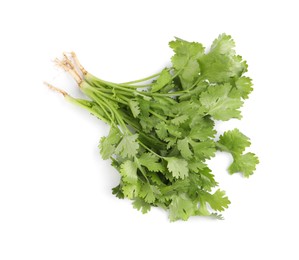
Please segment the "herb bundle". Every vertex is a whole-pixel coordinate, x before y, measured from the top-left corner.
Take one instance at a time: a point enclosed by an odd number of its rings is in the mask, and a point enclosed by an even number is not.
[[[103,80],[87,72],[77,59],[75,53],[65,54],[62,60],[57,59],[56,63],[71,75],[76,81],[81,91],[86,95],[86,99],[74,98],[65,92],[48,84],[48,86],[64,95],[65,99],[85,109],[101,120],[110,125],[109,135],[101,138],[99,145],[100,152],[103,159],[111,159],[112,165],[120,174],[120,184],[113,189],[113,194],[122,199],[127,197],[133,201],[133,207],[145,213],[154,205],[167,210],[171,221],[184,220],[196,215],[221,218],[220,212],[231,204],[224,191],[215,188],[219,185],[206,163],[218,150],[231,153],[233,161],[228,170],[230,174],[238,172],[249,178],[259,161],[255,154],[244,151],[250,144],[249,138],[236,129],[223,133],[218,140],[214,140],[216,133],[214,120],[226,121],[232,118],[241,119],[241,106],[252,90],[252,82],[250,78],[242,75],[247,71],[247,63],[234,51],[235,43],[229,35],[221,34],[212,44],[211,49],[207,52],[201,43],[190,42],[177,38],[168,44],[174,53],[171,59],[171,65],[154,75],[142,79],[124,83],[114,83]]]

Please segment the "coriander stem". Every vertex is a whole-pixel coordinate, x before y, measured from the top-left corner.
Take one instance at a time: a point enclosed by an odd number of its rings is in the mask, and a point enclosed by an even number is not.
[[[160,75],[161,72],[154,74],[150,76],[140,79],[132,81],[120,83],[120,85],[125,85],[123,84],[128,85],[129,85],[137,83],[147,81],[145,80],[149,80],[156,77]],[[138,87],[137,85],[136,87]]]
[[[112,88],[118,89],[129,92],[135,91],[133,89],[129,89],[118,85],[118,84],[111,82],[103,80],[92,75],[88,73],[85,77],[85,78],[88,82],[92,82],[94,85],[98,86],[98,83],[101,87],[103,83],[105,85],[106,85]]]
[[[108,106],[104,104],[103,103],[102,101],[101,103],[101,97],[98,97],[96,94],[92,93],[87,94],[98,104],[109,119],[110,120],[110,124],[115,125],[113,126],[117,127],[116,123],[114,122],[114,118],[112,118],[113,114],[109,106]],[[109,109],[111,114],[111,117],[109,114],[107,110],[103,107],[105,105],[105,107]]]
[[[93,115],[97,117],[109,125],[110,125],[110,122],[105,118],[90,107],[85,104],[84,104],[79,100],[68,95],[66,96],[65,96],[67,101],[76,105],[83,108],[88,111]]]
[[[137,165],[138,168],[141,172],[144,177],[149,184],[149,181],[146,175],[146,173],[143,168],[139,162],[138,158],[135,156],[134,155],[134,160]]]
[[[150,113],[155,116],[161,120],[165,122],[167,122],[167,120],[160,115],[151,110],[149,110]]]
[[[126,133],[131,134],[131,133],[126,125],[124,121],[120,115],[114,107],[108,103],[107,102],[104,98],[100,97],[97,98],[100,98],[102,101],[103,105],[105,105],[111,112],[112,113],[113,111],[114,117],[115,115],[117,121],[121,127],[124,133]]]
[[[122,104],[127,105],[127,102],[123,101],[121,98],[117,99],[115,98],[111,95],[109,95],[105,93],[101,90],[96,88],[92,88],[91,86],[83,86],[90,90],[101,95],[102,96],[103,96],[113,101],[118,102]]]
[[[145,145],[140,141],[138,139],[138,143],[142,146],[147,150],[160,158],[163,159],[164,157],[159,155],[159,154],[156,153]]]
[[[178,92],[163,93],[152,93],[148,92],[145,94],[149,94],[151,96],[164,96],[168,97],[179,96],[186,93],[186,91],[176,91]]]
[[[144,88],[148,87],[152,85],[152,83],[145,84],[139,85],[131,85],[120,83],[117,84],[120,86],[131,88],[133,89]]]

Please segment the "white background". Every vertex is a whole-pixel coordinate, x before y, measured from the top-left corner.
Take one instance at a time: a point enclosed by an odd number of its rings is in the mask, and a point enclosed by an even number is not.
[[[298,247],[298,147],[298,69],[298,27],[299,21],[297,1],[175,1],[53,1],[10,1],[0,1],[0,91],[0,259],[56,259],[239,259],[299,259]],[[77,96],[81,96],[73,81],[62,72],[56,69],[51,61],[63,51],[76,51],[81,61],[89,71],[105,79],[117,82],[143,77],[156,72],[167,65],[172,54],[167,44],[175,36],[191,41],[198,41],[207,46],[222,32],[231,34],[237,43],[237,51],[249,62],[249,71],[247,75],[253,78],[256,87],[243,109],[243,121],[221,124],[220,131],[237,127],[252,139],[252,150],[258,154],[261,162],[254,176],[247,180],[237,175],[229,176],[225,170],[231,159],[228,155],[219,154],[211,164],[222,189],[226,190],[232,204],[224,214],[226,220],[218,221],[195,217],[186,222],[169,223],[166,212],[154,208],[149,214],[143,215],[131,207],[129,200],[119,200],[111,194],[111,190],[118,182],[118,174],[108,163],[100,158],[97,147],[99,138],[107,133],[108,127],[84,111],[64,101],[63,97],[49,90],[42,84],[45,79]]]

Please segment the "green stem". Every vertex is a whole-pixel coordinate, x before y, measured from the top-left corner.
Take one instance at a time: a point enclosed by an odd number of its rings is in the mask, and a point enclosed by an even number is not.
[[[147,150],[157,156],[162,159],[164,159],[164,157],[159,155],[159,154],[156,153],[145,145],[140,141],[138,139],[138,143]]]
[[[103,99],[92,92],[89,93],[89,91],[84,93],[86,93],[86,95],[87,95],[97,103],[101,108],[109,119],[111,123],[109,123],[115,126],[116,128],[117,126],[115,122],[113,113],[109,105],[108,107],[104,101],[103,103]],[[108,112],[104,107],[105,106],[109,111],[110,109],[111,117]]]
[[[135,90],[133,89],[129,89],[125,87],[123,87],[115,83],[103,80],[94,76],[90,74],[88,74],[85,76],[85,80],[90,83],[96,86],[103,87],[103,85],[106,85],[112,88],[113,88],[121,90],[128,92],[132,92]]]
[[[155,116],[161,120],[165,122],[167,122],[167,120],[160,115],[151,110],[149,110],[150,113]]]
[[[148,87],[154,84],[152,83],[145,84],[139,85],[131,85],[122,83],[118,83],[117,85],[125,87],[128,87],[133,89],[144,88]]]
[[[119,124],[122,128],[124,132],[124,133],[131,134],[130,130],[128,128],[123,119],[117,110],[104,99],[102,98],[101,98],[104,105],[105,103],[105,106],[109,107],[109,108],[114,115],[115,115],[116,119],[117,120]]]
[[[115,102],[121,103],[122,104],[127,105],[127,102],[123,101],[122,98],[119,97],[119,95],[118,95],[118,99],[113,97],[113,95],[109,95],[105,93],[99,89],[95,89],[90,87],[89,89],[94,92],[100,94],[101,96],[105,96],[104,97],[109,99]]]
[[[163,93],[156,93],[144,92],[150,96],[159,96],[163,97],[164,96],[168,97],[179,96],[183,94],[185,94],[188,92],[186,91],[176,91],[178,92]]]
[[[144,177],[149,184],[149,179],[147,178],[146,173],[143,168],[139,162],[138,158],[135,156],[134,155],[134,160],[137,165],[138,168],[141,172]]]
[[[92,105],[91,107],[87,105],[86,100],[83,101],[85,102],[81,102],[81,100],[77,99],[74,98],[68,95],[64,97],[66,98],[65,99],[71,103],[72,103],[82,108],[83,108],[88,111],[93,115],[101,119],[101,120],[109,125],[110,125],[110,122],[105,118],[94,110],[92,109]]]
[[[153,78],[157,77],[162,73],[160,72],[158,73],[157,73],[147,77],[133,81],[126,82],[122,83],[119,84],[122,85],[129,85],[137,83],[147,81],[145,80],[149,80]],[[131,86],[134,87],[140,87],[138,86]]]

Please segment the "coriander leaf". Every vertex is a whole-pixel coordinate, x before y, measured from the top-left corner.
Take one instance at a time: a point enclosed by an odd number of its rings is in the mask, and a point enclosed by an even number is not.
[[[127,183],[135,184],[136,183],[138,179],[137,172],[137,165],[135,162],[127,160],[122,164],[120,168],[120,172],[123,178],[123,182],[124,181]]]
[[[147,183],[144,183],[141,187],[141,189],[139,193],[139,196],[143,198],[147,203],[153,203],[155,200],[155,193],[159,194],[160,193],[157,187],[151,185]]]
[[[167,125],[167,127],[166,127],[169,134],[175,137],[180,138],[182,134],[178,129],[178,127],[173,125]]]
[[[148,117],[149,115],[150,105],[151,105],[150,101],[144,100],[141,98],[137,98],[139,102],[140,112],[140,114],[144,117]]]
[[[218,189],[214,194],[210,194],[210,193],[204,191],[200,191],[199,194],[199,199],[202,207],[205,203],[208,203],[211,207],[211,208],[217,211],[222,211],[226,208],[228,208],[228,206],[230,203],[229,198],[225,196],[225,192]]]
[[[179,125],[185,122],[189,118],[188,115],[185,114],[185,115],[178,116],[171,120],[171,124],[172,122],[173,124],[178,126]]]
[[[100,150],[100,153],[103,159],[106,160],[110,158],[110,157],[113,153],[115,149],[115,145],[113,145],[107,141],[107,137],[102,137],[100,140],[99,146],[98,146]]]
[[[159,161],[159,157],[151,153],[143,153],[138,159],[141,165],[145,166],[149,171],[158,172],[163,172],[165,168],[164,168],[162,164],[157,161]]]
[[[177,145],[178,149],[183,157],[188,160],[189,159],[191,159],[193,155],[193,153],[190,149],[189,145],[189,141],[188,138],[185,138],[177,141]]]
[[[153,183],[160,187],[163,186],[164,186],[164,184],[160,176],[161,176],[161,175],[155,172],[149,172],[148,175],[152,183]]]
[[[189,160],[188,163],[188,168],[192,171],[198,173],[198,172],[206,167],[208,166],[203,162],[203,161],[195,159],[191,160]]]
[[[180,178],[183,179],[188,176],[188,164],[186,160],[174,157],[166,157],[168,158],[163,158],[168,162],[167,166],[168,170],[172,173],[173,177],[178,178],[176,179]]]
[[[229,97],[229,93],[232,87],[229,83],[225,83],[225,84],[213,86],[209,86],[207,90],[201,94],[200,101],[203,106],[205,112],[215,118],[213,119],[226,121],[232,118],[236,118],[241,119],[241,113],[238,109],[244,104],[239,98],[235,98]]]
[[[188,136],[192,139],[196,139],[202,141],[204,141],[215,136],[216,132],[214,129],[214,122],[210,119],[200,117],[200,119],[194,120],[192,122],[190,126],[191,126],[191,130]]]
[[[218,189],[214,194],[207,199],[207,202],[210,204],[211,208],[217,211],[222,211],[226,208],[228,208],[228,206],[231,202],[229,200],[227,196],[225,196],[225,192]]]
[[[158,136],[161,140],[166,140],[164,139],[168,136],[167,127],[167,126],[165,122],[161,122],[155,126],[156,130],[156,132]]]
[[[126,183],[123,184],[122,189],[124,196],[130,199],[132,199],[138,196],[138,195],[140,188],[140,184],[138,181],[136,184],[132,184]]]
[[[115,153],[125,158],[127,157],[130,158],[136,155],[138,151],[139,147],[139,145],[137,141],[138,135],[139,134],[136,134],[132,135],[124,135],[122,139],[118,145],[115,150]]]
[[[222,135],[219,137],[218,146],[221,150],[225,151],[230,152],[233,154],[241,154],[244,152],[245,148],[250,146],[250,139],[239,131],[238,129],[232,129],[234,130],[227,131]]]
[[[211,173],[211,170],[207,167],[204,168],[199,170],[200,175],[202,183],[202,188],[207,191],[211,191],[212,188],[216,186],[218,186],[218,184],[215,180],[215,176]]]
[[[173,195],[171,198],[171,202],[169,206],[169,217],[170,221],[175,221],[181,219],[185,221],[191,216],[196,214],[196,204],[189,198],[187,194],[183,193],[182,193],[178,195]]]
[[[104,160],[109,159],[112,154],[114,153],[115,149],[115,145],[120,142],[121,136],[121,135],[118,129],[114,127],[112,127],[111,126],[110,131],[107,137],[102,137],[101,139],[98,147],[99,147],[101,155]]]
[[[140,125],[141,125],[144,132],[146,133],[150,133],[151,131],[160,121],[159,119],[153,116],[143,117],[144,116],[140,117]]]
[[[112,188],[112,194],[114,194],[117,198],[122,199],[124,198],[124,195],[121,189],[121,186],[119,185],[115,186],[117,187]]]
[[[213,43],[209,52],[200,59],[201,75],[204,78],[213,83],[215,82],[219,83],[228,82],[232,78],[241,76],[241,74],[247,70],[247,66],[246,62],[242,61],[242,57],[236,55],[234,48],[235,44],[230,35],[221,34]]]
[[[149,203],[145,202],[143,199],[139,198],[135,198],[132,204],[133,204],[133,208],[134,208],[141,211],[144,214],[150,211],[151,207]]]
[[[232,92],[230,96],[241,97],[244,99],[247,99],[249,95],[252,91],[253,90],[252,85],[253,87],[252,80],[248,77],[241,77],[237,79],[235,83],[235,88],[232,89]]]
[[[223,55],[227,55],[231,56],[235,55],[235,49],[234,51],[235,46],[235,42],[234,41],[230,35],[222,34],[218,36],[218,38],[214,40],[211,47],[210,52],[216,52]]]
[[[130,100],[129,99],[128,104],[132,113],[135,119],[140,113],[140,110],[138,101],[134,100]]]
[[[167,141],[167,149],[169,149],[175,146],[177,141],[177,138],[175,137],[168,137],[166,138],[165,139],[166,143]]]
[[[163,69],[161,73],[157,79],[157,81],[152,85],[151,92],[156,92],[163,88],[164,87],[168,84],[171,83],[172,77],[168,69]]]
[[[259,162],[259,160],[257,156],[253,153],[250,152],[243,155],[238,155],[234,156],[234,160],[233,162],[228,169],[229,173],[231,174],[235,173],[240,172],[244,174],[244,177],[248,177],[251,175],[252,175],[256,168],[256,166]]]
[[[214,141],[210,140],[205,140],[207,141],[198,142],[190,141],[191,146],[192,145],[194,152],[195,157],[200,160],[207,159],[208,159],[214,156],[216,151],[215,145]]]
[[[191,87],[195,80],[199,75],[200,71],[200,67],[198,61],[199,58],[204,55],[204,48],[201,44],[193,42],[188,42],[177,38],[176,41],[172,41],[168,44],[173,50],[176,54],[171,58],[173,66],[178,74],[183,88],[185,89]]]

